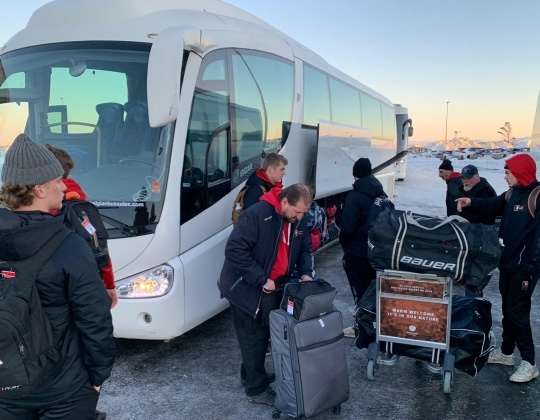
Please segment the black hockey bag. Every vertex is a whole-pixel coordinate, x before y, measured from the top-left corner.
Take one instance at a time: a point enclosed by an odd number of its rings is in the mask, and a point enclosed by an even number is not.
[[[447,276],[480,291],[486,285],[485,280],[490,272],[497,267],[501,253],[498,235],[494,227],[481,224],[472,224],[458,216],[451,216],[442,221],[436,218],[411,213],[399,210],[385,210],[376,219],[369,233],[368,242],[368,258],[373,268],[382,270],[389,269]]]

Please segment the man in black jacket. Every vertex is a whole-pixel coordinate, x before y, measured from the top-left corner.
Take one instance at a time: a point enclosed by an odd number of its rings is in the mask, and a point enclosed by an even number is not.
[[[243,201],[243,211],[258,202],[261,196],[273,188],[283,188],[282,180],[285,175],[285,171],[288,160],[283,156],[276,153],[269,153],[263,160],[262,168],[259,168],[256,172],[252,173],[246,182],[246,190]]]
[[[69,233],[41,270],[35,282],[44,311],[51,325],[55,345],[62,350],[63,359],[58,362],[59,373],[52,381],[44,383],[29,395],[15,399],[6,398],[0,392],[0,419],[13,420],[32,418],[93,420],[101,386],[110,375],[115,355],[112,320],[110,312],[111,299],[103,286],[92,251],[81,236]],[[2,186],[0,190],[0,203],[8,208],[0,208],[0,260],[19,261],[30,257],[48,244],[53,236],[64,228],[63,216],[53,216],[48,212],[61,209],[65,186],[62,181],[63,169],[53,154],[44,147],[33,142],[23,134],[17,137],[7,152],[2,170]]]
[[[269,312],[279,307],[283,287],[295,267],[303,282],[311,280],[312,260],[310,251],[311,243],[306,221],[302,217],[312,203],[312,190],[305,184],[295,184],[282,190],[277,188],[273,189],[243,213],[228,240],[225,251],[225,260],[218,284],[221,295],[230,301],[232,316],[240,347],[242,359],[243,384],[249,402],[274,405],[275,392],[268,386],[272,379],[266,372],[264,365],[267,345],[269,338]]]
[[[348,279],[355,302],[355,304],[361,299],[370,283],[376,276],[376,272],[370,265],[367,254],[368,249],[367,236],[364,228],[371,205],[377,197],[387,198],[381,183],[372,173],[371,161],[366,158],[360,158],[355,163],[352,170],[354,179],[353,189],[346,197],[343,208],[339,240],[344,252],[343,259],[343,267]]]
[[[477,167],[473,165],[466,165],[461,172],[461,178],[462,184],[458,189],[459,193],[461,197],[478,198],[489,198],[496,197],[497,194],[493,188],[485,178],[479,176]],[[494,225],[495,221],[495,215],[475,212],[465,207],[459,215],[465,218],[471,223],[479,223],[489,225]],[[483,297],[483,290],[474,290],[466,285],[465,288],[465,296],[474,297]],[[485,280],[485,284],[487,284],[491,277],[491,273]]]
[[[506,160],[505,171],[505,179],[510,188],[509,192],[490,199],[468,198],[456,199],[458,212],[469,206],[475,212],[502,216],[499,235],[503,243],[503,249],[499,265],[499,288],[502,298],[503,326],[503,338],[501,348],[490,352],[488,363],[493,363],[514,366],[515,362],[514,352],[516,345],[521,354],[522,361],[517,370],[509,379],[514,382],[527,382],[540,375],[535,363],[535,350],[530,322],[531,298],[540,274],[540,211],[537,204],[534,215],[530,214],[528,203],[530,194],[540,183],[536,178],[536,163],[529,154],[518,154]]]
[[[449,159],[444,159],[440,165],[438,172],[439,176],[447,185],[445,202],[447,210],[447,216],[451,216],[457,214],[457,206],[454,200],[459,197],[459,188],[462,184],[460,177],[460,173],[454,171],[453,165]]]

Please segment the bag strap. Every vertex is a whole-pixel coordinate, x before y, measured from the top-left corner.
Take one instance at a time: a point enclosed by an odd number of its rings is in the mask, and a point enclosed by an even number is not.
[[[535,219],[535,215],[537,206],[537,201],[538,197],[540,194],[540,186],[536,186],[531,192],[528,197],[528,209],[533,219]]]
[[[403,215],[407,224],[413,225],[424,230],[428,230],[430,231],[435,230],[446,224],[450,224],[453,222],[461,222],[470,223],[466,219],[460,216],[456,215],[450,216],[446,218],[440,223],[430,228],[422,225],[413,217],[412,212],[408,211]]]

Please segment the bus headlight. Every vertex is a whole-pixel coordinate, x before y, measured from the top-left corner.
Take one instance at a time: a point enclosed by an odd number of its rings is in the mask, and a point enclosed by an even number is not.
[[[167,265],[162,265],[151,270],[144,272],[132,277],[116,282],[116,288],[119,298],[149,298],[162,296],[168,293],[172,287],[173,279],[173,268]]]

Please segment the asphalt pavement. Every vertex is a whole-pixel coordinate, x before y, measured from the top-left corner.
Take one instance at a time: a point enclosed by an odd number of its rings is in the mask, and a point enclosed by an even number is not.
[[[108,419],[144,420],[149,419],[272,419],[272,408],[248,403],[240,383],[239,370],[241,358],[228,309],[200,326],[169,342],[117,339],[118,356],[111,378],[104,384],[98,408],[108,413]],[[444,394],[442,376],[428,372],[424,363],[414,359],[402,357],[397,365],[377,367],[373,381],[367,380],[367,351],[356,348],[352,339],[347,339],[347,360],[350,377],[350,399],[342,405],[341,414],[323,413],[313,419],[371,419],[456,419],[525,420],[540,419],[540,377],[526,384],[515,384],[508,381],[514,368],[498,365],[488,365],[474,378],[456,369],[450,393]],[[339,245],[335,245],[315,256],[315,265],[318,276],[327,280],[339,290],[334,305],[343,313],[345,327],[353,324],[353,301],[346,277],[341,266],[342,251]],[[492,302],[493,328],[498,342],[501,337],[501,314],[497,272],[484,292],[485,298]],[[540,292],[536,291],[533,297],[532,321],[538,362],[540,358]],[[267,357],[267,371],[273,371],[272,358]],[[463,294],[463,288],[457,284],[454,289],[455,294]],[[521,361],[516,351],[517,363]]]

